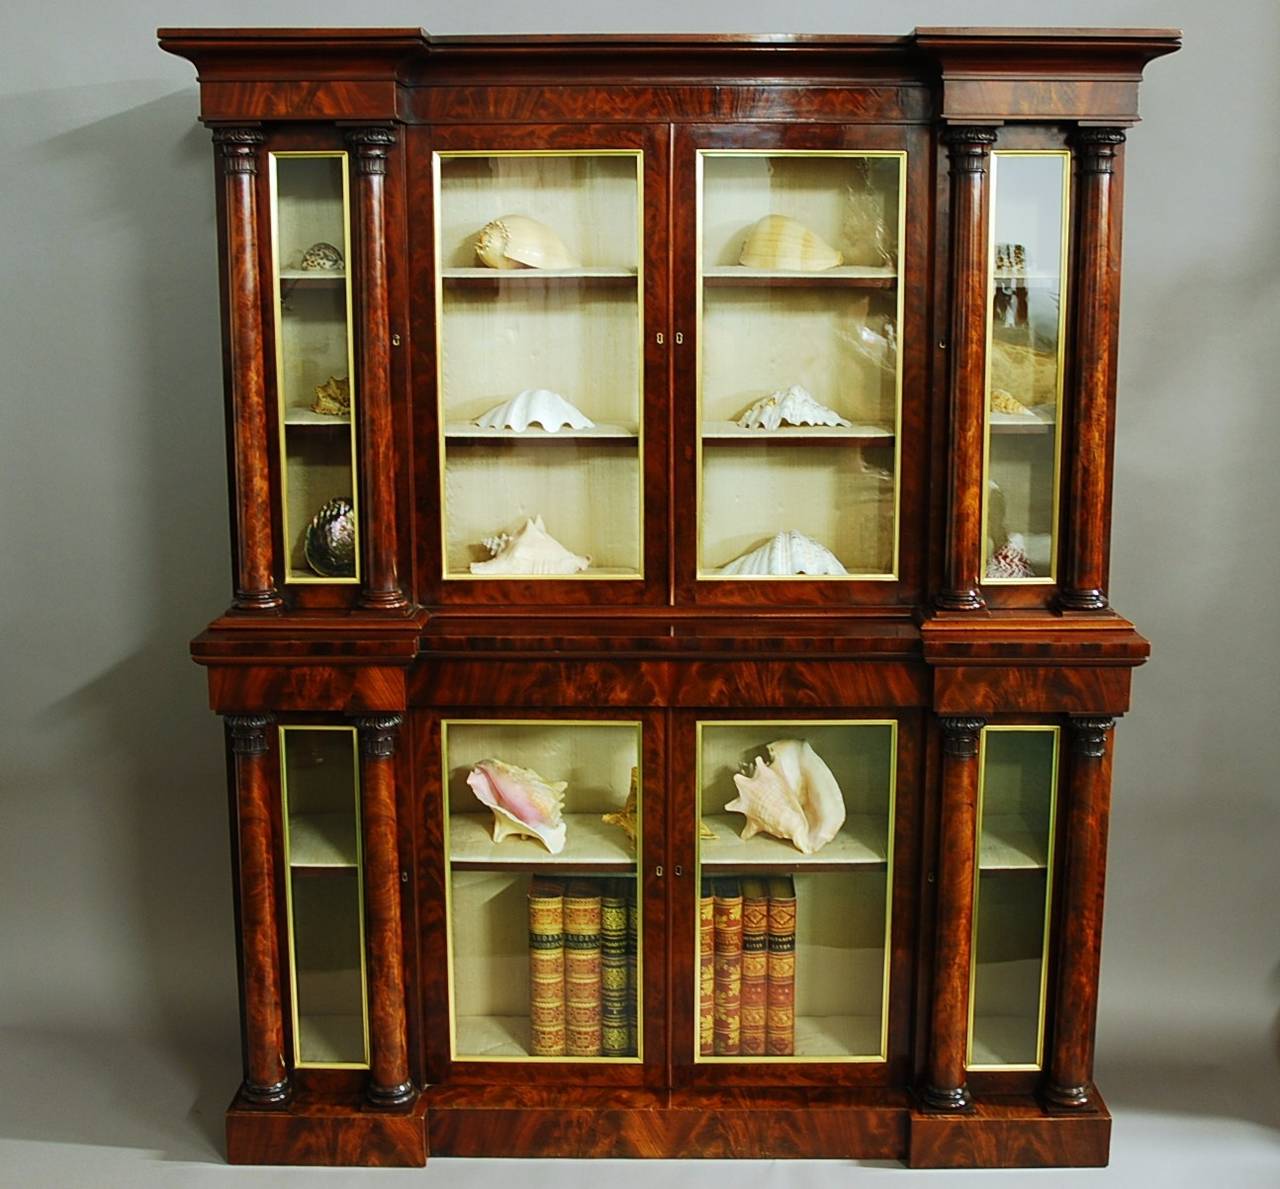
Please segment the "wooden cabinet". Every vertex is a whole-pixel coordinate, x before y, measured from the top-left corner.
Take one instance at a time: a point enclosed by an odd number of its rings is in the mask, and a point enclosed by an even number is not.
[[[436,1155],[818,1156],[899,1159],[916,1166],[1105,1164],[1111,1121],[1092,1076],[1112,733],[1149,646],[1107,598],[1123,147],[1145,63],[1178,47],[1176,31],[923,29],[905,37],[432,38],[416,30],[161,30],[161,46],[194,62],[216,155],[235,588],[232,606],[192,643],[228,732],[244,1045],[242,1083],[227,1116],[233,1162],[416,1164]]]

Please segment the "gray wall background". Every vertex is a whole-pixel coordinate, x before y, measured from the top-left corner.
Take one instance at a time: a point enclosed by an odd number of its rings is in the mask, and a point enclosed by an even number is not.
[[[1280,653],[1276,359],[1279,305],[1280,11],[1273,0],[1225,4],[1089,0],[1017,6],[992,2],[685,2],[448,5],[132,0],[110,4],[8,0],[0,16],[0,142],[3,403],[0,442],[0,1067],[32,1078],[0,1099],[0,1137],[163,1146],[179,1143],[158,1118],[193,1111],[210,1137],[239,1071],[221,728],[205,708],[204,674],[187,660],[187,640],[227,604],[230,590],[214,245],[212,155],[189,65],[154,48],[157,24],[428,25],[434,32],[680,30],[907,32],[914,24],[1182,25],[1185,50],[1150,67],[1141,93],[1145,120],[1129,137],[1112,594],[1114,604],[1154,641],[1154,660],[1135,675],[1135,710],[1118,725],[1111,869],[1100,1021],[1100,1082],[1115,1104],[1276,1125],[1280,939],[1276,929],[1280,736]],[[110,1122],[90,1108],[53,1123],[46,1061],[64,1070],[58,1095],[95,1076],[126,1109]],[[141,1036],[160,1079],[137,1074]]]

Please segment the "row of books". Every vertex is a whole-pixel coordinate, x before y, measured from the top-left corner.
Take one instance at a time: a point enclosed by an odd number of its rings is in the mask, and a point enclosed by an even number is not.
[[[699,921],[699,1045],[702,1056],[794,1055],[795,1024],[795,946],[797,907],[795,886],[792,877],[704,878],[700,888]]]
[[[530,984],[531,1055],[538,1056],[597,1057],[633,1057],[637,1051],[637,944],[638,922],[634,881],[617,878],[561,878],[533,875],[528,892]]]

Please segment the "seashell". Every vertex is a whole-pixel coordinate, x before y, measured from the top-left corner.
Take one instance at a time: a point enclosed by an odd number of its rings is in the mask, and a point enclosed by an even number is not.
[[[347,377],[339,378],[331,375],[325,383],[314,387],[315,397],[310,407],[311,411],[318,414],[337,416],[349,416],[351,407],[350,402],[350,383]]]
[[[847,570],[829,549],[797,530],[787,530],[777,534],[769,541],[732,561],[719,572],[728,575],[846,575]]]
[[[1004,545],[994,553],[987,565],[986,577],[991,578],[1015,579],[1035,577],[1035,571],[1028,558],[1024,536],[1019,533],[1010,533]]]
[[[993,411],[1016,415],[1032,415],[1030,409],[1006,390],[1002,388],[993,388],[990,397],[990,407]]]
[[[467,777],[467,783],[480,801],[493,811],[493,840],[499,842],[512,835],[536,838],[553,854],[559,854],[565,846],[567,827],[561,818],[566,781],[548,782],[535,771],[491,758],[476,763]]]
[[[820,271],[840,265],[843,256],[805,225],[784,215],[770,214],[759,220],[747,234],[739,260],[740,264],[753,268],[810,271]]]
[[[629,791],[623,809],[619,812],[603,814],[601,819],[603,823],[621,828],[627,836],[632,848],[636,848],[638,823],[637,818],[638,784],[638,767],[632,766]]]
[[[532,424],[539,424],[547,432],[555,432],[566,425],[573,429],[594,428],[594,423],[566,398],[553,391],[545,389],[526,389],[510,400],[491,409],[475,420],[474,424],[483,428],[510,428],[524,433]]]
[[[1056,403],[1058,372],[1056,352],[1038,350],[1015,343],[1003,342],[998,339],[991,344],[990,363],[990,381],[993,389],[1002,389],[1010,393],[1019,393],[1033,405]]]
[[[752,772],[734,774],[738,797],[726,805],[726,810],[743,813],[747,821],[740,836],[744,841],[762,832],[791,841],[803,854],[814,854],[834,838],[844,822],[846,813],[843,795],[833,773],[806,740],[787,739],[768,743],[769,764],[757,755]]]
[[[836,426],[851,427],[852,423],[817,401],[808,390],[799,385],[792,385],[787,389],[759,399],[738,418],[737,423],[741,427],[775,430],[784,424],[795,426]]]
[[[502,533],[483,542],[491,557],[489,561],[471,563],[470,569],[473,574],[573,574],[588,568],[591,559],[573,553],[560,544],[546,531],[541,515],[526,520],[523,527],[514,534]]]
[[[561,239],[552,229],[537,220],[517,214],[509,214],[492,221],[480,231],[477,242],[476,255],[482,265],[497,269],[540,268],[573,268],[578,266]]]
[[[307,249],[301,257],[300,268],[304,271],[341,271],[344,266],[344,260],[342,254],[338,248],[327,242],[319,241]]]
[[[346,498],[334,498],[324,504],[306,527],[304,541],[304,554],[306,562],[316,573],[325,577],[353,577],[355,573],[355,520],[352,502]]]

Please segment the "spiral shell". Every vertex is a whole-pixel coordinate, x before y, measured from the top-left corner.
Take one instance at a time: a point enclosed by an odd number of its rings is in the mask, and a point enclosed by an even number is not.
[[[561,239],[550,227],[530,217],[510,213],[488,223],[479,233],[476,250],[477,257],[481,264],[496,269],[538,268],[543,269],[573,268],[579,266]]]
[[[726,805],[726,810],[741,813],[747,818],[740,838],[747,840],[762,832],[791,841],[804,854],[816,853],[836,836],[846,817],[843,793],[829,767],[805,740],[787,739],[768,743],[769,764],[757,755],[752,772],[735,774],[734,780],[739,796]]]
[[[567,827],[561,818],[566,781],[549,782],[535,771],[491,758],[476,763],[467,777],[467,783],[479,800],[493,811],[493,840],[498,843],[510,835],[535,837],[553,854],[559,853],[565,846]]]
[[[483,542],[491,557],[489,561],[471,563],[470,572],[479,575],[504,575],[523,574],[568,575],[588,569],[590,558],[574,554],[558,542],[546,531],[543,518],[539,515],[526,521],[523,527],[514,534],[502,533]]]
[[[347,498],[334,498],[325,503],[307,526],[304,539],[304,555],[308,565],[319,575],[334,578],[355,576],[355,520],[352,502]]]

